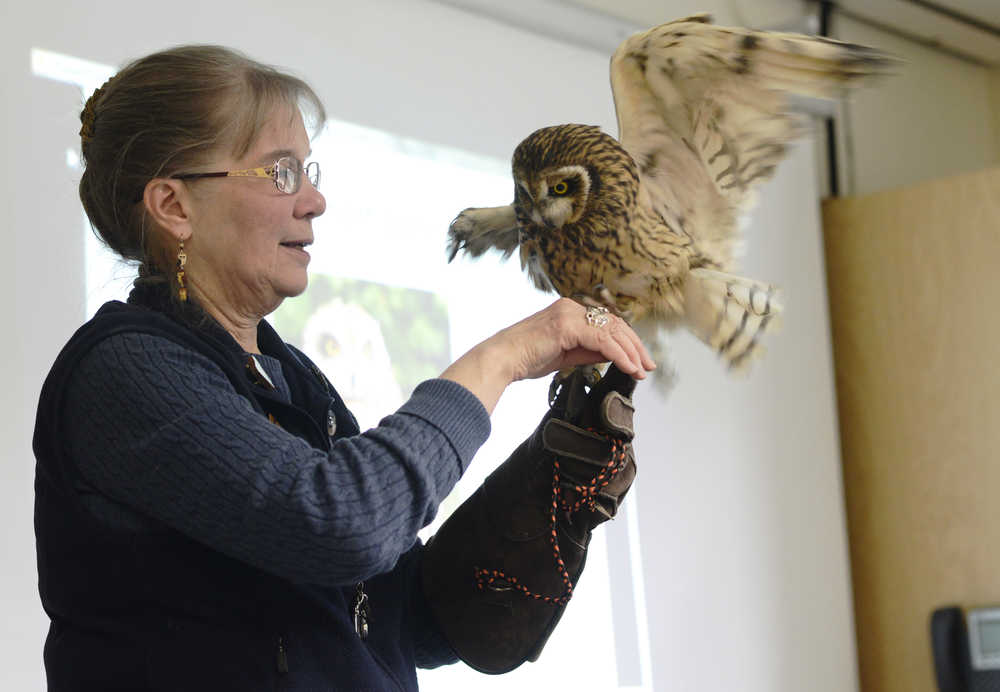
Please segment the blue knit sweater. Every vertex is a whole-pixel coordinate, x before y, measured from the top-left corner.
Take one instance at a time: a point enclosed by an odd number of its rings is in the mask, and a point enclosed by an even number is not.
[[[420,383],[410,400],[374,428],[361,434],[336,394],[305,356],[280,341],[265,321],[260,326],[258,363],[268,378],[245,366],[248,356],[216,325],[205,330],[141,306],[110,304],[65,349],[44,387],[36,428],[36,520],[41,598],[53,621],[45,651],[50,689],[104,689],[114,677],[129,689],[415,689],[414,664],[432,666],[456,660],[426,610],[418,580],[421,549],[415,534],[428,523],[489,433],[489,416],[477,398],[458,384],[440,379]],[[354,632],[351,610],[358,582],[365,581],[371,604],[371,637],[362,642]]]
[[[337,440],[330,450],[317,449],[256,413],[210,360],[163,337],[122,332],[100,342],[80,362],[67,387],[65,408],[89,414],[67,417],[64,433],[85,481],[101,492],[87,498],[89,505],[111,521],[140,524],[148,519],[159,521],[219,551],[287,579],[329,586],[353,584],[389,570],[414,542],[417,532],[434,518],[437,507],[457,481],[489,431],[489,419],[479,401],[459,384],[441,379],[422,382],[399,411],[384,418],[375,429]],[[292,401],[278,359],[265,356],[259,359],[285,401]]]

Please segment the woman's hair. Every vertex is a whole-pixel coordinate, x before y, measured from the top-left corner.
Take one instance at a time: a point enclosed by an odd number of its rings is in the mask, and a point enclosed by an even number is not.
[[[263,126],[278,106],[302,108],[315,134],[325,123],[325,111],[318,96],[306,82],[223,46],[191,45],[164,50],[131,62],[92,94],[81,113],[81,145],[85,168],[79,187],[81,201],[94,229],[102,241],[123,258],[140,262],[140,275],[169,272],[172,248],[164,247],[163,241],[146,235],[145,207],[141,202],[145,186],[152,179],[193,169],[221,150],[240,158],[250,149]]]

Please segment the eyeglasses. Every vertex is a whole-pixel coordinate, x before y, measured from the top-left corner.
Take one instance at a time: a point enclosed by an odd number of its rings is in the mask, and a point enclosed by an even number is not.
[[[301,187],[303,172],[313,186],[318,189],[320,182],[320,170],[319,163],[315,161],[303,165],[296,157],[286,156],[278,159],[274,164],[270,166],[239,170],[214,172],[173,174],[170,178],[181,179],[194,179],[216,177],[268,178],[273,180],[278,190],[287,194],[295,194]]]

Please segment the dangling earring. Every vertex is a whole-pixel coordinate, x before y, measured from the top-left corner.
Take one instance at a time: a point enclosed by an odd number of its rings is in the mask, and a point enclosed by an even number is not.
[[[188,257],[184,251],[184,243],[181,239],[179,250],[177,257],[177,269],[176,274],[178,286],[178,295],[181,302],[187,302],[187,292],[185,284],[185,273],[184,268]]]

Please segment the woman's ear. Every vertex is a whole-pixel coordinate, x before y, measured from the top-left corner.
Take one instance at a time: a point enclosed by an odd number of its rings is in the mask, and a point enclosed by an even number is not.
[[[144,189],[143,202],[148,216],[153,222],[177,241],[184,241],[192,235],[192,198],[183,181],[169,178],[153,178]]]

